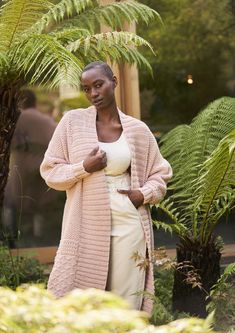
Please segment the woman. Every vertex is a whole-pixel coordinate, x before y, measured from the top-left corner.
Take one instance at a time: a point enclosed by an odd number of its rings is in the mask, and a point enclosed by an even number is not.
[[[87,288],[91,287],[106,290],[110,290],[127,299],[133,308],[145,310],[150,313],[152,308],[152,301],[141,296],[132,295],[138,291],[145,290],[153,294],[153,265],[151,261],[151,255],[153,248],[153,234],[148,204],[158,203],[164,196],[166,192],[166,184],[172,174],[170,165],[160,154],[156,141],[149,129],[144,123],[121,112],[117,107],[114,92],[117,85],[117,80],[109,66],[102,62],[94,62],[85,67],[81,79],[81,83],[86,96],[93,106],[86,109],[73,110],[65,114],[58,125],[50,143],[41,166],[41,175],[49,186],[58,190],[66,190],[67,198],[64,211],[61,239],[52,272],[49,279],[48,287],[56,296],[61,296],[75,288]],[[150,257],[150,263],[145,272],[139,269],[132,258],[133,253],[137,251],[141,255]]]

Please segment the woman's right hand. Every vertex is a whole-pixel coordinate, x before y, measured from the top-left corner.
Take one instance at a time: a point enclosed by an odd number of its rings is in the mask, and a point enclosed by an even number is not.
[[[99,146],[97,146],[89,153],[83,162],[83,166],[86,172],[90,173],[101,170],[107,166],[107,161],[106,152],[99,150]]]

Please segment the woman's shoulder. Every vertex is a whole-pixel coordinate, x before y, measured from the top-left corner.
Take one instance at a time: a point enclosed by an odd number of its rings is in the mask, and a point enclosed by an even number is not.
[[[65,112],[59,123],[60,126],[63,127],[71,126],[71,124],[76,124],[80,123],[81,124],[85,121],[90,118],[89,115],[91,115],[94,110],[93,111],[92,107],[88,107],[90,108],[82,108],[70,110]]]
[[[63,116],[64,119],[72,119],[72,120],[77,118],[80,119],[85,117],[93,112],[93,107],[89,107],[87,108],[81,108],[70,110],[65,112]]]
[[[139,131],[148,134],[152,132],[150,130],[146,123],[139,119],[133,117],[129,115],[127,115],[122,112],[121,113],[122,120],[125,124],[127,128],[128,127],[131,129]]]

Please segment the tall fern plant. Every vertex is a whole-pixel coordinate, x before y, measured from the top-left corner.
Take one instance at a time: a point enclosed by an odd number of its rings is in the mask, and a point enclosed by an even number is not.
[[[73,87],[78,87],[80,74],[84,65],[93,60],[106,59],[117,62],[123,61],[144,66],[150,70],[150,65],[138,50],[139,46],[151,47],[147,41],[133,33],[120,31],[122,26],[126,22],[141,21],[148,22],[158,17],[157,12],[139,2],[129,1],[116,2],[103,7],[98,0],[60,0],[55,4],[46,0],[6,0],[0,2],[0,27],[1,31],[0,38],[0,207],[2,206],[3,196],[9,170],[9,164],[10,144],[19,114],[17,106],[17,97],[21,87],[26,84],[39,84],[54,88],[64,82]],[[101,24],[111,27],[112,32],[99,33]]]
[[[161,151],[172,165],[174,176],[169,186],[170,195],[158,207],[167,215],[171,222],[154,221],[155,225],[176,234],[179,238],[179,244],[177,244],[177,262],[189,262],[194,266],[201,280],[199,284],[201,290],[186,285],[187,268],[176,271],[175,276],[173,295],[173,301],[174,309],[201,315],[206,315],[206,306],[205,301],[206,295],[219,278],[220,274],[220,263],[221,250],[218,240],[214,234],[215,227],[220,222],[223,215],[235,205],[235,98],[226,97],[217,100],[212,103],[195,118],[190,125],[180,125],[164,136],[161,142]]]

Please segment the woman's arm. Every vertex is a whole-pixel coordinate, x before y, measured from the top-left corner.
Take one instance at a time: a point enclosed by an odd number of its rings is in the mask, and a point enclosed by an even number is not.
[[[41,175],[45,180],[48,186],[54,189],[63,191],[70,188],[77,182],[90,174],[90,173],[85,170],[83,165],[83,161],[78,161],[80,162],[72,164],[69,160],[69,149],[71,146],[70,118],[70,116],[68,112],[61,120],[56,129],[49,144],[48,148],[46,152],[42,163],[40,167],[40,171]]]
[[[156,140],[151,132],[149,131],[150,138],[149,141],[149,147],[147,169],[147,179],[144,185],[139,189],[144,196],[144,200],[143,204],[156,204],[160,202],[164,197],[166,193],[167,187],[167,183],[172,176],[172,169],[169,163],[163,158],[161,154]]]

